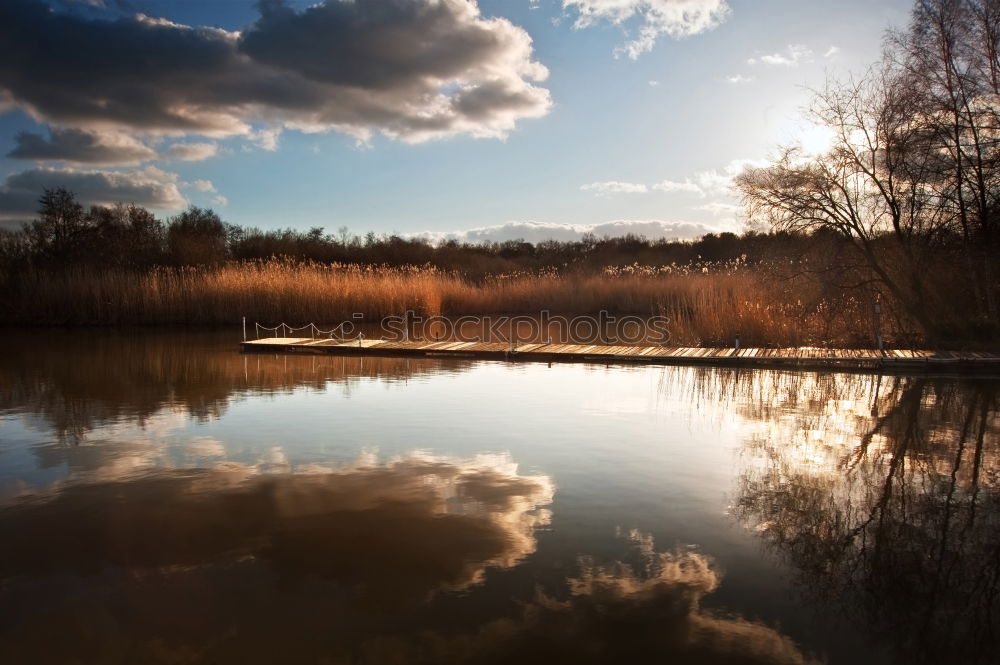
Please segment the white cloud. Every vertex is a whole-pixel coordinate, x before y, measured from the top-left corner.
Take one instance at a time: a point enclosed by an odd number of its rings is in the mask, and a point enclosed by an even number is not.
[[[209,200],[212,205],[223,207],[228,205],[228,198],[219,194],[213,182],[209,180],[200,179],[195,181],[181,183],[183,187],[191,188],[199,192],[204,193],[217,194]]]
[[[651,239],[668,238],[695,238],[716,230],[702,224],[682,221],[648,220],[616,220],[595,224],[565,224],[530,221],[512,221],[501,224],[462,231],[444,232],[427,232],[414,235],[436,242],[451,240],[474,243],[489,241],[500,242],[519,239],[534,243],[547,240],[570,241],[580,240],[585,234],[593,234],[599,237],[618,237],[628,234],[641,235]]]
[[[634,20],[638,25],[633,37],[615,49],[615,56],[623,54],[635,60],[643,53],[652,50],[658,38],[664,35],[674,38],[681,38],[712,30],[724,21],[729,15],[731,10],[726,0],[563,0],[563,9],[575,11],[577,16],[574,27],[585,28],[601,21],[622,25]]]
[[[218,148],[217,144],[210,142],[190,142],[186,143],[175,143],[169,147],[166,154],[169,158],[180,161],[202,161],[214,156],[218,153]]]
[[[596,182],[580,186],[580,191],[592,191],[599,195],[604,195],[620,193],[645,193],[649,190],[645,184],[634,183],[615,181],[607,181],[603,182]]]
[[[200,192],[215,192],[217,191],[213,183],[209,180],[199,179],[201,180],[196,180],[189,183],[183,183],[187,186],[189,186]]]
[[[579,187],[583,191],[591,191],[601,195],[620,193],[646,193],[651,191],[669,193],[682,193],[693,194],[703,198],[710,196],[724,196],[732,194],[733,179],[747,166],[764,166],[768,164],[767,160],[733,159],[721,169],[710,169],[697,172],[681,180],[666,179],[652,184],[612,181],[596,182]],[[714,204],[708,204],[697,209],[706,210]]]
[[[702,194],[702,189],[695,183],[689,180],[681,181],[664,180],[653,185],[651,189],[664,192],[686,192],[698,194]]]
[[[272,152],[278,149],[279,141],[282,132],[281,128],[270,127],[252,131],[248,136],[249,140],[259,148],[266,151]],[[345,133],[352,135],[357,135],[351,131],[345,129]],[[366,133],[360,132],[364,135]]]
[[[0,219],[17,220],[33,218],[38,206],[38,199],[44,189],[64,188],[76,194],[78,201],[85,205],[111,205],[119,202],[130,203],[157,210],[177,210],[187,205],[187,201],[180,191],[178,175],[151,166],[144,169],[133,171],[84,170],[48,168],[37,168],[9,175],[0,187]]]
[[[734,84],[747,84],[752,82],[755,80],[754,77],[748,77],[741,74],[737,74],[726,77],[727,81]]]
[[[813,52],[809,47],[801,44],[792,44],[787,46],[785,51],[768,54],[757,57],[753,57],[747,60],[748,64],[754,65],[759,62],[773,66],[778,66],[795,67],[802,63],[812,62]]]
[[[647,82],[650,87],[656,87],[660,85],[660,82],[657,80],[651,80]]]
[[[823,57],[826,58],[830,58],[838,54],[840,51],[839,47],[835,46],[831,46],[824,52]]]
[[[765,160],[738,159],[730,161],[723,169],[711,169],[698,172],[680,181],[667,179],[651,186],[653,190],[670,193],[677,192],[683,192],[695,194],[703,198],[712,195],[728,195],[732,193],[732,186],[734,178],[747,166],[763,166],[769,163]]]

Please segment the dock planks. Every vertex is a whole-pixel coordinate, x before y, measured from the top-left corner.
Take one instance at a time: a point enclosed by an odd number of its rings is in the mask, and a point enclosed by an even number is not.
[[[599,345],[526,343],[513,348],[507,343],[390,341],[370,339],[347,341],[324,339],[277,337],[242,342],[241,350],[249,352],[475,358],[483,359],[552,362],[626,363],[672,365],[708,365],[742,367],[788,367],[808,369],[871,370],[913,373],[930,372],[1000,374],[1000,355],[980,352],[923,351],[894,349],[882,352],[872,349],[780,348],[731,348]]]

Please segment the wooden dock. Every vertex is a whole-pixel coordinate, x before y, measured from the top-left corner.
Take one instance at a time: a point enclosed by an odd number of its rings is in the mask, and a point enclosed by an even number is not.
[[[241,349],[246,352],[289,353],[378,356],[437,357],[546,362],[576,362],[612,364],[705,365],[739,367],[771,367],[948,374],[990,374],[1000,376],[1000,355],[982,352],[942,352],[911,350],[837,349],[808,347],[786,348],[730,348],[553,344],[530,343],[513,346],[507,343],[362,340],[347,341],[309,338],[277,337],[242,342]]]

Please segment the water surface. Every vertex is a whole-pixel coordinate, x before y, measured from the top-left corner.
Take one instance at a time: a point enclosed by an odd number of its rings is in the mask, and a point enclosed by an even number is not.
[[[836,663],[995,662],[998,656],[1000,561],[1000,383],[994,381],[693,368],[252,355],[240,355],[232,333],[5,332],[0,337],[0,663],[466,663],[557,662]]]

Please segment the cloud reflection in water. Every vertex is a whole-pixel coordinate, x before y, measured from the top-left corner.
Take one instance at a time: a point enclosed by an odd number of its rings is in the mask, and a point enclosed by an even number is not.
[[[718,586],[720,577],[709,558],[694,551],[657,553],[650,538],[633,532],[638,561],[600,565],[585,557],[579,561],[578,573],[548,591],[537,589],[534,596],[468,622],[453,613],[468,610],[489,569],[509,570],[535,551],[537,527],[547,525],[554,489],[548,476],[520,474],[506,455],[457,459],[415,454],[380,464],[368,455],[349,467],[334,469],[311,465],[280,473],[261,473],[262,467],[225,463],[211,469],[165,469],[155,473],[143,471],[117,480],[68,481],[45,492],[24,495],[0,507],[0,532],[19,535],[0,551],[0,658],[3,662],[174,663],[258,663],[289,662],[380,663],[621,662],[619,658],[674,657],[701,663],[808,663],[790,640],[767,626],[703,611],[699,600]],[[449,595],[451,611],[434,602]]]

